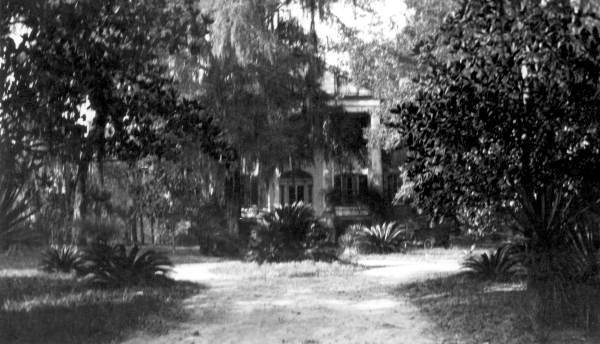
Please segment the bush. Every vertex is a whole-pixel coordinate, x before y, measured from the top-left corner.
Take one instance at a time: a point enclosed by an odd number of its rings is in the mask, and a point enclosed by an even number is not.
[[[240,240],[244,240],[236,236],[225,230],[221,230],[214,233],[211,233],[204,238],[209,240],[209,246],[206,252],[211,255],[222,257],[238,257],[243,250],[243,245],[240,244]]]
[[[384,223],[375,225],[368,227],[362,227],[361,235],[365,249],[370,252],[375,253],[388,253],[397,251],[400,245],[400,241],[404,232],[397,226],[395,222],[384,222]]]
[[[338,244],[339,248],[342,253],[352,251],[359,253],[361,248],[362,240],[361,242],[361,237],[363,229],[363,225],[359,224],[353,224],[346,229],[345,233],[341,235],[338,239]]]
[[[170,260],[165,256],[152,250],[141,252],[137,246],[132,247],[129,251],[122,245],[111,246],[105,243],[95,243],[89,248],[85,250],[82,257],[83,261],[79,270],[80,274],[85,275],[93,284],[97,284],[103,286],[115,287],[133,285],[144,285],[167,280],[166,274],[170,271],[172,264]]]
[[[79,250],[74,246],[52,246],[42,253],[42,258],[40,266],[43,271],[48,272],[59,272],[68,273],[77,270],[80,266],[82,262],[81,256]]]
[[[80,233],[79,240],[80,244],[89,244],[101,242],[102,243],[110,243],[117,238],[120,231],[116,223],[110,222],[101,221],[93,220],[81,220],[76,223]]]
[[[278,208],[272,213],[265,217],[266,224],[255,229],[250,237],[249,244],[249,249],[246,256],[247,259],[261,263],[264,262],[277,262],[295,260],[321,256],[318,249],[324,244],[327,237],[326,231],[315,222],[314,213],[312,208],[300,202]]]
[[[499,247],[495,252],[483,253],[479,257],[473,256],[467,258],[462,265],[469,270],[469,273],[483,280],[501,281],[510,279],[516,271],[517,265],[519,262],[512,253],[513,246],[509,244]]]
[[[3,251],[14,245],[26,244],[36,238],[36,233],[30,230],[27,226],[27,222],[32,215],[31,204],[31,195],[25,183],[10,177],[2,167],[0,170],[0,251]]]

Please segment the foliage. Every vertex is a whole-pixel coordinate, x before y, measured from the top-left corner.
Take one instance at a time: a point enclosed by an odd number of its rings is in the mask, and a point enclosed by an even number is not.
[[[363,166],[368,165],[368,160],[367,141],[365,137],[365,129],[368,128],[368,123],[365,118],[346,116],[343,109],[331,109],[330,113],[325,119],[323,124],[324,138],[324,143],[330,157],[340,164],[346,164],[350,161],[356,160]]]
[[[593,219],[588,217],[579,220],[576,227],[570,231],[569,246],[572,253],[570,256],[571,263],[570,268],[571,273],[576,281],[589,284],[596,284],[600,282],[600,233],[598,230],[598,219]]]
[[[31,197],[29,191],[26,187],[25,183],[11,178],[4,171],[0,171],[0,251],[7,249],[12,245],[21,243],[32,238],[34,233],[27,229],[26,222],[32,214],[30,202]]]
[[[241,238],[226,231],[221,229],[216,231],[210,232],[204,238],[209,246],[205,252],[207,254],[220,257],[238,257],[243,250],[244,243]]]
[[[368,227],[362,227],[362,231],[361,234],[364,241],[365,248],[371,252],[380,253],[389,253],[398,250],[399,245],[403,235],[405,232],[394,222],[383,222],[385,223],[378,224]]]
[[[484,280],[501,281],[508,280],[513,276],[516,267],[519,262],[511,253],[512,247],[511,245],[502,245],[494,252],[487,252],[480,255],[479,257],[473,256],[466,258],[462,265],[473,275]]]
[[[418,79],[419,91],[414,101],[401,104],[394,111],[398,116],[389,126],[397,129],[409,151],[408,176],[414,183],[414,202],[435,216],[455,214],[459,209],[501,209],[513,216],[511,223],[528,240],[524,263],[528,274],[528,286],[538,302],[534,310],[539,323],[547,325],[563,319],[573,300],[583,300],[587,284],[575,281],[583,262],[583,271],[595,269],[587,253],[575,254],[569,243],[570,232],[582,230],[575,225],[579,215],[597,213],[600,164],[599,118],[600,36],[596,21],[583,12],[577,10],[567,1],[557,0],[543,2],[526,0],[512,1],[460,1],[459,10],[445,20],[438,35],[426,40],[420,47],[421,74]],[[481,275],[495,278],[513,265],[505,250],[470,263]],[[449,50],[448,59],[437,58],[434,50],[441,46]]]
[[[162,254],[151,250],[147,250],[143,252],[135,245],[128,251],[125,246],[120,244],[112,246],[105,243],[96,243],[84,250],[82,258],[83,262],[79,272],[87,277],[91,283],[109,287],[113,287],[135,285],[145,285],[168,280],[165,274],[170,271],[172,264],[168,258]]]
[[[350,251],[359,251],[361,246],[363,242],[362,240],[363,225],[359,224],[354,224],[349,226],[343,234],[339,236],[338,241],[338,246],[342,252],[349,250]]]
[[[6,1],[0,19],[3,47],[2,75],[11,75],[3,92],[2,112],[7,125],[11,125],[25,137],[35,134],[37,128],[43,128],[41,139],[50,147],[74,148],[76,152],[84,152],[87,157],[94,151],[101,155],[114,154],[126,159],[152,153],[164,155],[174,152],[176,144],[194,137],[210,151],[219,132],[203,114],[197,101],[179,97],[173,80],[167,74],[167,65],[164,56],[176,51],[200,51],[207,48],[204,39],[207,28],[198,11],[180,1],[170,5],[148,2],[115,1],[109,4],[101,4],[94,1],[38,3],[32,2]],[[87,102],[95,114],[87,133],[79,121],[86,119],[80,108]],[[26,30],[19,41],[14,41],[9,34],[16,20]],[[27,94],[30,101],[24,104],[20,99]],[[223,153],[213,150],[217,159]],[[182,137],[183,132],[190,136]]]
[[[204,36],[208,33],[207,21],[189,1],[162,2],[144,1],[133,2],[121,0],[104,3],[89,0],[38,2],[8,0],[0,4],[0,79],[2,83],[0,90],[0,130],[3,141],[22,142],[21,151],[35,153],[36,158],[50,157],[74,164],[75,187],[70,192],[73,220],[87,217],[86,187],[90,166],[94,160],[101,162],[108,158],[130,161],[150,155],[173,159],[191,142],[213,159],[225,162],[235,159],[235,155],[197,97],[184,97],[170,72],[169,58],[176,53],[196,55],[209,50]]]
[[[545,188],[553,186],[558,193],[594,189],[595,174],[600,160],[597,137],[592,134],[598,125],[597,76],[600,72],[599,57],[596,48],[600,42],[600,37],[592,34],[598,30],[588,24],[569,5],[561,6],[558,1],[549,1],[546,6],[535,5],[533,1],[495,1],[479,0],[471,3],[464,1],[455,16],[450,16],[441,29],[439,37],[427,40],[420,49],[424,71],[419,78],[420,91],[414,102],[405,103],[397,107],[398,120],[395,125],[406,140],[410,157],[409,177],[415,181],[417,203],[435,213],[451,213],[460,206],[474,207],[488,204],[516,207],[521,203],[530,202],[537,208],[542,203],[538,196],[545,193]],[[447,61],[437,58],[431,50],[438,45],[446,46],[454,57]]]
[[[58,272],[69,273],[78,269],[82,261],[80,252],[77,247],[73,246],[64,245],[62,246],[52,246],[44,251],[42,254],[42,258],[40,266],[43,271],[50,272]]]
[[[248,259],[260,262],[267,262],[297,260],[303,257],[307,250],[312,250],[320,246],[326,238],[324,230],[315,223],[314,213],[313,208],[300,202],[278,208],[272,213],[265,217],[266,225],[258,227],[251,235],[249,244]]]
[[[269,226],[283,235],[283,239],[286,243],[286,245],[301,245],[307,238],[308,234],[315,219],[312,207],[301,202],[298,202],[293,204],[280,207],[275,209],[271,216],[266,217],[266,220]]]
[[[116,223],[100,220],[93,220],[90,219],[86,220],[81,220],[74,224],[80,228],[80,240],[84,243],[88,244],[97,242],[110,243],[117,238],[118,234],[120,233],[119,228]]]

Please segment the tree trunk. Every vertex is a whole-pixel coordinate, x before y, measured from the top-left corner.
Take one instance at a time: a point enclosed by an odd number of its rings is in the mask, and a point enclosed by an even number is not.
[[[135,214],[130,217],[130,221],[131,229],[130,231],[131,235],[131,240],[133,245],[137,245],[138,244],[137,227],[137,217]]]
[[[156,244],[155,237],[155,220],[154,216],[150,216],[150,221],[151,241],[152,245],[154,245]]]
[[[172,249],[172,253],[175,254],[176,248],[176,230],[175,225],[171,224],[168,224],[171,234]]]
[[[141,245],[144,245],[145,243],[144,223],[144,217],[141,213],[139,217],[140,225],[140,241]]]
[[[229,233],[235,236],[239,236],[239,219],[241,215],[241,180],[239,168],[236,168],[227,178],[225,182],[225,193],[226,207],[227,225]]]
[[[77,244],[79,240],[80,232],[80,222],[85,220],[87,217],[87,206],[85,198],[86,192],[86,186],[89,164],[84,158],[78,165],[74,195],[73,208],[72,226],[71,239],[72,243]]]

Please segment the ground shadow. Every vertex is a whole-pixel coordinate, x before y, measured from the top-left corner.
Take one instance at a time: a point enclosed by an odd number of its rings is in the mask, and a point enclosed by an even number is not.
[[[110,289],[97,289],[76,281],[70,276],[40,274],[36,276],[0,276],[0,343],[102,343],[118,341],[137,331],[156,333],[163,333],[180,321],[184,321],[189,314],[183,309],[182,300],[203,291],[206,287],[199,284],[188,282],[176,282],[164,283],[159,286]]]
[[[450,338],[454,338],[457,343],[513,343],[517,344],[538,343],[542,337],[545,343],[598,343],[598,336],[567,328],[540,329],[535,320],[535,305],[532,294],[526,290],[525,281],[513,281],[504,283],[484,281],[474,278],[467,273],[453,274],[399,286],[391,292],[396,295],[406,296]]]
[[[393,294],[407,296],[424,313],[436,323],[438,327],[450,337],[459,338],[461,343],[534,343],[531,321],[527,317],[527,304],[523,302],[526,296],[521,283],[514,283],[496,284],[477,280],[464,273],[454,275],[437,277],[400,286],[393,290]]]

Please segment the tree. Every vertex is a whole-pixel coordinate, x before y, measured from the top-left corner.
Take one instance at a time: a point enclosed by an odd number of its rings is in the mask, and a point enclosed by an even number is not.
[[[414,101],[401,104],[394,111],[398,116],[397,121],[390,125],[398,130],[409,149],[409,175],[415,183],[415,203],[440,215],[451,213],[459,207],[477,208],[490,205],[508,210],[513,215],[516,228],[527,238],[531,253],[528,263],[533,289],[544,281],[573,281],[574,264],[564,264],[565,252],[576,252],[569,245],[570,233],[587,228],[578,222],[584,216],[597,211],[599,186],[597,175],[600,171],[600,142],[598,137],[600,102],[600,34],[596,22],[570,5],[569,1],[502,1],[478,0],[461,2],[459,11],[444,22],[439,37],[433,37],[422,45],[421,55],[424,72],[419,77],[419,91]],[[451,51],[451,59],[443,61],[431,53],[438,43]]]
[[[266,184],[276,168],[290,161],[291,156],[295,162],[311,160],[313,146],[311,140],[314,136],[306,108],[309,85],[306,80],[312,78],[307,70],[315,60],[315,55],[309,47],[311,43],[307,35],[295,20],[278,15],[278,11],[287,1],[263,0],[253,2],[233,0],[216,2],[208,15],[215,22],[210,26],[212,54],[202,62],[204,72],[199,84],[204,103],[209,105],[208,111],[215,115],[215,120],[240,156],[240,160],[228,169],[215,171],[215,179],[224,182],[221,186],[227,208],[230,232],[237,233],[237,222],[240,216],[241,202],[241,176],[248,171],[259,171],[259,180]]]
[[[86,215],[87,209],[85,200],[86,180],[90,163],[94,160],[101,161],[108,156],[124,160],[132,160],[145,155],[172,156],[187,141],[201,142],[203,149],[216,159],[231,160],[235,155],[219,137],[220,132],[203,110],[197,99],[186,99],[180,96],[173,78],[169,76],[165,56],[176,52],[185,51],[196,54],[205,47],[206,22],[197,9],[188,1],[167,2],[118,0],[107,2],[85,1],[9,1],[0,3],[0,45],[2,49],[0,75],[3,85],[0,97],[1,133],[9,140],[29,143],[28,150],[43,147],[41,154],[66,153],[77,165],[73,220]],[[16,27],[23,31],[19,43],[11,37]],[[92,111],[93,118],[86,118],[81,109],[87,104]]]

